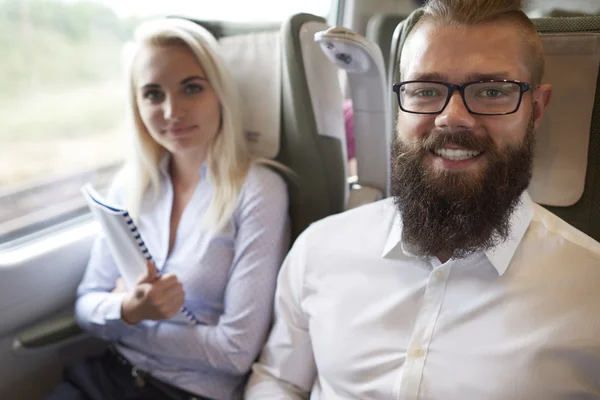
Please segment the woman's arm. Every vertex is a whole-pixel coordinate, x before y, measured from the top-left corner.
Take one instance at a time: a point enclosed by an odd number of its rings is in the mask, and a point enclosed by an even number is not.
[[[234,216],[238,225],[238,229],[234,245],[235,251],[231,274],[224,293],[224,312],[215,326],[202,325],[191,327],[167,323],[160,323],[148,328],[148,337],[153,337],[153,353],[161,355],[186,359],[202,368],[207,367],[238,375],[247,373],[252,363],[258,355],[266,339],[271,321],[273,301],[277,276],[281,264],[289,245],[288,199],[286,186],[282,179],[274,173],[266,169],[260,169],[258,175],[246,182],[239,206]]]
[[[137,330],[136,326],[125,323],[121,316],[121,306],[127,292],[111,293],[119,276],[118,269],[101,234],[94,242],[89,261],[84,277],[78,288],[75,309],[75,313],[78,324],[85,330],[95,336],[105,340],[114,341],[118,340],[122,337]]]

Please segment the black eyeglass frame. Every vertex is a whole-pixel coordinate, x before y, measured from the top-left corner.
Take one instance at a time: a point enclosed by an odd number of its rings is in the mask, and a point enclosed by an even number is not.
[[[412,81],[405,81],[393,84],[392,87],[397,96],[398,105],[402,111],[414,114],[424,114],[428,115],[437,114],[441,114],[445,109],[455,91],[458,90],[465,106],[469,113],[476,115],[490,116],[499,115],[509,115],[517,112],[522,101],[523,94],[531,89],[532,85],[528,83],[515,80],[488,80],[472,81],[457,85],[439,81],[430,81],[414,80]],[[480,83],[510,83],[517,84],[520,88],[519,100],[514,110],[509,112],[501,113],[480,113],[472,111],[468,105],[465,96],[465,90],[468,86]],[[448,92],[446,100],[444,104],[440,110],[435,112],[417,112],[404,109],[400,97],[400,88],[404,85],[410,83],[433,83],[440,84],[448,88]]]

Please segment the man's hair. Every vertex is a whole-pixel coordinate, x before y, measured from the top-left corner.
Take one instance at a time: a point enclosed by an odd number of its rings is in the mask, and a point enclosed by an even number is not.
[[[432,20],[438,23],[449,25],[471,25],[498,20],[508,21],[514,24],[523,38],[527,49],[528,64],[530,66],[532,85],[540,84],[544,73],[544,54],[541,40],[532,21],[528,18],[522,10],[524,1],[520,0],[428,0],[424,7],[423,20]]]

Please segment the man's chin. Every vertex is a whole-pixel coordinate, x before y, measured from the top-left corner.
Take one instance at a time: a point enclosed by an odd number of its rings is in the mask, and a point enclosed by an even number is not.
[[[429,186],[437,190],[439,195],[448,195],[457,196],[460,198],[467,194],[472,194],[483,187],[483,181],[485,178],[485,170],[481,168],[455,169],[449,169],[432,166],[426,169],[426,174],[425,178]]]

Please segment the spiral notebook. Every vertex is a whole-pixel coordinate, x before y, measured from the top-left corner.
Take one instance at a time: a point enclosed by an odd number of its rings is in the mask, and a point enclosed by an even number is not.
[[[136,226],[128,211],[118,206],[109,204],[89,183],[80,188],[95,218],[100,224],[105,235],[106,241],[128,290],[134,287],[136,283],[147,271],[146,260],[153,260],[151,253],[144,243],[141,233]],[[199,323],[195,316],[185,306],[173,317],[168,321],[194,325]]]

